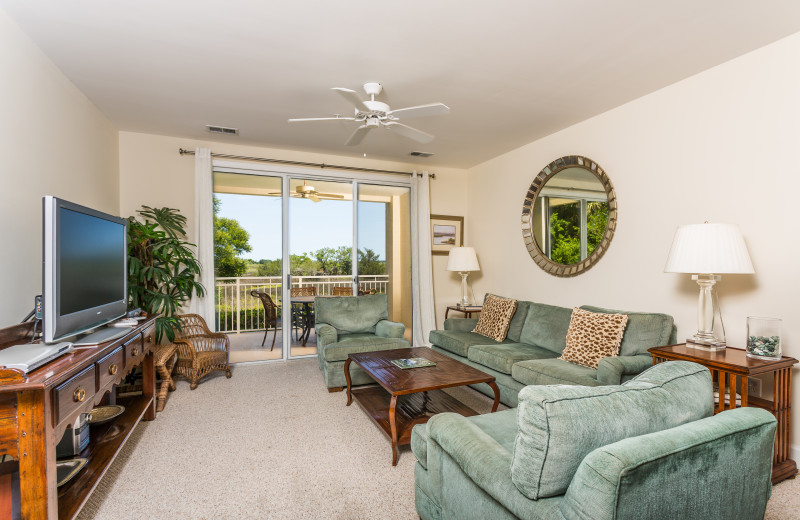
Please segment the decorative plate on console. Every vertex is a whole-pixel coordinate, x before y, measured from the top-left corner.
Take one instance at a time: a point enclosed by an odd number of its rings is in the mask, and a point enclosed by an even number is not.
[[[61,487],[72,479],[88,462],[86,458],[76,458],[73,459],[57,461],[56,465],[57,469],[57,487]]]
[[[120,415],[125,411],[125,407],[120,405],[108,405],[94,408],[89,414],[88,420],[87,422],[91,425],[101,424],[109,421]]]

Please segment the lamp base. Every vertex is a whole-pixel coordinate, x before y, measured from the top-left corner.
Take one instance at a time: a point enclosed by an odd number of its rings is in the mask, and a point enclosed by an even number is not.
[[[706,351],[720,351],[726,349],[726,341],[715,338],[706,338],[695,336],[686,339],[687,348],[688,347]]]

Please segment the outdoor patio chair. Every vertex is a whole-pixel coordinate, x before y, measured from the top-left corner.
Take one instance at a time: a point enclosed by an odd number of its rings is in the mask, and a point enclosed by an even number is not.
[[[229,362],[229,341],[227,335],[220,333],[214,333],[209,330],[203,318],[196,314],[184,314],[176,317],[180,320],[181,329],[177,331],[174,341],[178,348],[178,359],[175,369],[176,373],[188,378],[190,382],[190,389],[194,390],[202,377],[215,370],[221,370],[225,372],[227,378],[231,377]]]
[[[259,298],[263,305],[265,313],[265,332],[264,337],[262,340],[262,347],[263,347],[271,324],[274,332],[270,351],[273,351],[277,333],[277,307],[268,293],[256,290],[250,291],[251,296]]]
[[[292,326],[295,333],[295,338],[299,341],[304,334],[314,326],[314,315],[310,305],[298,305],[292,304]],[[309,286],[307,287],[295,287],[290,289],[290,297],[311,296],[317,296],[317,286]]]
[[[333,296],[351,296],[353,295],[353,291],[352,287],[346,287],[337,286],[333,287]]]

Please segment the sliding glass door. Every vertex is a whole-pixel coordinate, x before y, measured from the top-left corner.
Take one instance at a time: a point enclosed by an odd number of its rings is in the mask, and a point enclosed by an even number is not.
[[[283,230],[282,177],[214,172],[214,234],[216,330],[229,333],[230,349],[230,363],[284,359],[283,319]]]
[[[406,338],[411,339],[412,315],[411,288],[410,189],[407,184],[326,176],[300,175],[294,172],[267,172],[229,168],[214,168],[214,228],[216,329],[229,335],[231,349],[230,362],[252,362],[317,356],[314,297],[387,294],[390,319],[406,324]]]
[[[289,357],[317,355],[317,344],[315,330],[314,298],[335,295],[353,295],[353,183],[344,181],[338,182],[302,179],[290,179],[289,224],[290,280],[291,328]]]
[[[358,226],[357,230],[358,250],[358,291],[363,294],[386,293],[388,298],[389,320],[405,324],[406,329],[405,338],[411,342],[412,320],[411,251],[410,228],[410,187],[388,186],[360,183],[358,187]]]

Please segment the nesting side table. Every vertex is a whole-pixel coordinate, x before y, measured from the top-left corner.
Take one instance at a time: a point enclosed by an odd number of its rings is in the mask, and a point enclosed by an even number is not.
[[[765,409],[773,414],[778,420],[773,460],[772,484],[793,477],[798,473],[796,462],[790,458],[791,440],[791,392],[792,366],[798,363],[797,359],[785,356],[776,361],[748,358],[744,349],[728,347],[724,350],[711,352],[692,347],[682,344],[650,348],[654,365],[663,361],[682,360],[696,362],[708,368],[712,376],[712,380],[718,383],[719,390],[715,405],[715,414],[739,406],[753,406]],[[748,396],[748,378],[755,375],[772,374],[774,379],[772,400]]]

